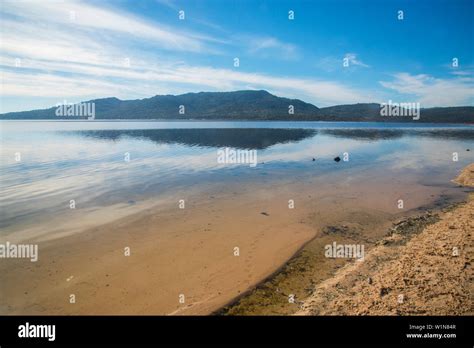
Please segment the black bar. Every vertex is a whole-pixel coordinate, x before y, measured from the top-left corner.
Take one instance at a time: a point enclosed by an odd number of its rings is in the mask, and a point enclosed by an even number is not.
[[[37,343],[52,345],[59,344],[125,344],[129,345],[144,344],[249,344],[283,344],[292,345],[299,344],[352,345],[356,344],[425,345],[471,346],[474,341],[473,330],[473,317],[435,317],[431,316],[421,317],[338,317],[334,316],[302,317],[267,317],[195,316],[181,317],[145,316],[1,316],[0,321],[0,347]],[[19,326],[27,323],[38,325],[55,325],[55,340],[51,342],[46,338],[19,337]],[[406,334],[428,334],[456,334],[456,337],[430,338],[408,338]],[[410,325],[424,327],[424,329],[410,329]]]

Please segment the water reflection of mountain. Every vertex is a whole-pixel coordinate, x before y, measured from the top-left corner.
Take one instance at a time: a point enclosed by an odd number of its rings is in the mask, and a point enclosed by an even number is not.
[[[114,141],[124,137],[147,139],[160,144],[168,144],[175,143],[193,146],[210,147],[231,147],[245,149],[264,149],[273,145],[278,144],[292,142],[296,142],[315,135],[317,131],[313,129],[266,129],[262,128],[244,129],[158,129],[136,130],[100,130],[78,131],[74,133],[82,136]]]
[[[406,136],[417,136],[435,138],[447,140],[474,140],[474,129],[428,129],[415,129],[410,129],[326,129],[320,130],[320,134],[322,134],[340,138],[346,138],[367,141],[372,141],[396,139]]]

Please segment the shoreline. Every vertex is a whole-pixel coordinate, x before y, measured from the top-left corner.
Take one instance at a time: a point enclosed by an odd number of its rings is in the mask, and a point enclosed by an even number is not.
[[[264,302],[261,298],[269,297],[268,292],[279,291],[278,286],[284,282],[287,277],[291,279],[292,275],[282,274],[293,263],[297,263],[302,258],[302,254],[307,246],[314,242],[318,237],[316,236],[299,249],[288,262],[277,271],[256,286],[211,314],[216,315],[255,315],[268,314],[279,315],[284,314],[311,315],[318,314],[341,315],[337,310],[318,312],[313,302],[324,302],[312,292],[303,299],[295,299],[294,305],[290,305],[293,309],[293,313],[268,313],[265,308],[268,304],[259,307],[254,305],[255,302]],[[474,192],[470,192],[465,201],[457,202],[435,202],[431,205],[414,209],[410,214],[406,214],[397,222],[393,222],[391,228],[387,230],[386,237],[382,238],[369,248],[368,256],[374,254],[379,246],[392,243],[394,236],[399,236],[395,243],[410,243],[415,237],[425,234],[427,229],[432,228],[446,219],[445,215],[469,205],[474,205]],[[474,174],[474,163],[465,168],[453,182],[463,187],[473,187]],[[346,268],[358,268],[357,261],[350,261],[342,267],[334,267],[331,275],[313,287],[317,289],[321,284],[330,283],[337,288],[339,284],[332,284]],[[389,313],[381,312],[373,313],[369,310],[365,315],[386,315]],[[346,311],[344,315],[360,315],[361,313]],[[323,290],[317,294],[322,297],[328,296]],[[368,274],[368,278],[371,285],[374,274]],[[345,302],[351,302],[351,296],[344,297]],[[397,260],[400,256],[396,254],[393,259]],[[354,284],[346,287],[347,292]],[[332,295],[336,299],[339,294]],[[471,314],[474,312],[474,308],[471,308]],[[397,253],[402,254],[404,249]],[[418,211],[424,211],[421,215]],[[465,264],[470,265],[469,260]],[[276,279],[281,276],[284,279]]]
[[[334,228],[344,223],[351,232],[349,241],[364,239],[370,242],[378,241],[392,221],[405,214],[415,212],[424,202],[436,206],[435,196],[442,200],[462,199],[463,195],[451,185],[437,187],[418,185],[415,178],[408,178],[402,183],[372,174],[356,184],[343,179],[347,174],[343,170],[336,175],[313,178],[304,182],[270,182],[261,186],[249,185],[242,191],[234,191],[238,187],[216,187],[212,190],[188,199],[187,210],[172,209],[158,210],[152,209],[66,237],[40,242],[40,257],[37,263],[26,263],[21,260],[8,259],[0,265],[5,281],[5,297],[10,299],[9,303],[0,303],[0,311],[9,314],[55,315],[76,314],[100,315],[161,314],[195,315],[214,314],[228,304],[272,277],[276,277],[287,267],[307,267],[300,263],[294,263],[295,255],[300,255],[316,241],[317,246],[310,250],[314,256],[325,242],[334,240]],[[401,189],[410,191],[410,209],[401,213],[392,205]],[[325,265],[317,280],[322,281],[330,276],[331,268]],[[298,302],[306,288],[302,284],[295,283]],[[291,196],[296,199],[298,209],[288,210],[288,200]],[[67,302],[69,294],[75,294],[78,300],[73,306]],[[231,252],[235,246],[240,246],[241,254],[237,259]],[[123,257],[124,246],[131,246],[131,257]],[[178,303],[178,295],[186,294],[186,304]],[[344,264],[337,260],[338,268]],[[370,196],[367,192],[379,192]],[[359,197],[355,205],[354,198]]]
[[[454,204],[442,210],[436,220],[426,226],[419,232],[406,234],[406,226],[392,229],[390,235],[385,238],[367,255],[364,265],[349,265],[334,276],[316,287],[314,293],[303,302],[296,315],[402,315],[406,316],[433,315],[472,315],[474,311],[474,303],[470,295],[474,289],[471,281],[474,276],[471,265],[473,261],[472,254],[473,247],[472,234],[474,227],[470,221],[474,205],[474,193],[471,193],[467,201],[459,204]]]
[[[171,208],[160,210],[153,209],[78,233],[40,243],[39,262],[32,263],[19,259],[6,259],[0,265],[5,276],[5,298],[10,298],[9,304],[0,302],[0,311],[6,314],[181,314],[206,314],[224,304],[225,296],[236,296],[277,265],[284,263],[286,255],[292,255],[295,249],[312,235],[312,230],[299,224],[297,214],[290,218],[283,213],[285,206],[271,202],[274,195],[269,196],[264,190],[254,191],[248,189],[246,193],[239,193],[240,198],[235,201],[233,192],[226,192],[221,202],[216,192],[207,192],[187,201],[187,211]],[[67,305],[67,298],[73,291],[78,298],[87,298],[71,306]],[[237,258],[232,254],[235,245],[240,246],[243,251],[241,256]],[[237,226],[229,226],[228,221],[237,221],[243,226],[251,227],[243,231]],[[123,257],[123,246],[131,246],[131,258]],[[257,192],[261,198],[258,202],[253,202],[244,196],[251,196]],[[186,294],[186,304],[178,303],[180,293]],[[284,224],[294,226],[289,230],[276,228]],[[264,209],[271,213],[271,219],[261,214]],[[270,237],[268,231],[277,231]],[[200,209],[192,209],[197,203]],[[289,241],[289,233],[295,236]],[[249,211],[254,213],[245,218]]]
[[[316,235],[299,248],[297,252],[292,256],[274,272],[260,282],[254,287],[249,289],[244,293],[236,298],[228,302],[226,305],[211,313],[213,315],[261,315],[260,311],[264,309],[257,307],[256,311],[252,308],[252,304],[261,300],[262,297],[268,297],[268,292],[279,291],[278,286],[293,276],[299,277],[298,271],[293,272],[295,274],[287,275],[291,272],[292,264],[303,264],[307,265],[307,261],[301,260],[306,249],[311,243],[315,243],[322,236]],[[451,202],[443,198],[441,198],[436,201],[426,206],[416,208],[403,214],[392,222],[390,227],[384,231],[388,232],[398,225],[408,222],[416,228],[423,227],[436,223],[438,217],[444,210],[448,210],[465,203],[464,201],[458,202]],[[340,263],[331,268],[329,275],[320,281],[326,281],[334,277],[338,270],[348,265],[356,263],[350,259],[347,263]],[[278,315],[286,315],[291,313],[269,313],[264,310],[263,314]],[[379,243],[384,238],[382,238],[369,246],[369,251]],[[295,297],[295,303],[298,304],[305,300]],[[288,304],[288,307],[294,307],[293,311],[297,313],[297,307]],[[258,293],[263,291],[265,294]],[[276,279],[280,277],[284,279]]]
[[[422,122],[402,120],[372,121],[329,121],[307,120],[301,120],[289,119],[285,120],[245,119],[199,119],[195,118],[191,119],[96,119],[92,120],[72,119],[0,119],[0,121],[17,122],[83,122],[87,123],[110,122],[174,122],[178,123],[191,122],[199,122],[197,123],[207,122],[211,123],[215,122],[230,123],[248,122],[263,123],[286,123],[290,122],[303,123],[332,124],[344,124],[348,123],[365,124],[369,123],[379,125],[388,124],[392,127],[397,128],[395,125],[399,124],[408,125],[417,128],[416,124],[419,124],[419,127],[434,126],[463,127],[470,126],[474,127],[474,123],[464,122],[451,123],[447,122]]]

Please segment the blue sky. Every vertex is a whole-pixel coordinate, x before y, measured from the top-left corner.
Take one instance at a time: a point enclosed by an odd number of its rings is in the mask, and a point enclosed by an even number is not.
[[[447,0],[373,1],[339,0],[328,1],[188,0],[137,0],[131,1],[2,1],[0,8],[1,51],[0,55],[2,96],[0,112],[18,111],[49,107],[64,101],[73,102],[113,96],[123,99],[147,98],[157,94],[175,94],[204,91],[228,91],[244,89],[265,89],[276,95],[301,99],[319,106],[365,102],[420,102],[421,107],[474,105],[474,1]],[[287,18],[290,10],[294,11],[294,21]],[[240,66],[234,67],[234,58],[239,58]],[[181,9],[185,15],[185,20],[178,19]],[[453,66],[453,58],[458,58],[458,66]],[[399,20],[399,11],[403,11],[403,19]]]

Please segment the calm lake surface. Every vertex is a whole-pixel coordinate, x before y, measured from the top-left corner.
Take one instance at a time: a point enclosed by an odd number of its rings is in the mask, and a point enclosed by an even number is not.
[[[362,177],[369,173],[392,177],[403,181],[404,176],[415,176],[421,185],[450,186],[449,181],[465,166],[474,161],[474,126],[457,125],[302,122],[239,122],[168,121],[138,122],[119,121],[100,122],[0,121],[1,150],[0,157],[0,238],[10,238],[20,231],[31,228],[52,216],[63,216],[66,220],[71,213],[70,203],[73,199],[77,209],[88,213],[109,208],[109,215],[119,217],[138,208],[142,202],[157,201],[166,195],[201,188],[256,184],[277,180],[304,181],[311,177],[347,174]],[[258,163],[254,168],[248,164],[222,164],[217,161],[217,149],[227,148],[257,150]],[[345,151],[349,156],[349,161],[334,162],[336,155],[342,158]],[[458,160],[453,162],[453,153],[458,153]]]

